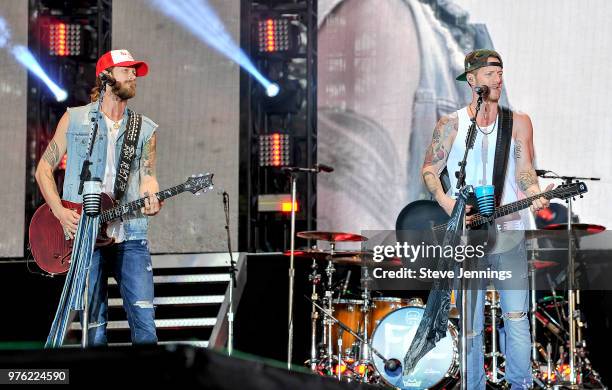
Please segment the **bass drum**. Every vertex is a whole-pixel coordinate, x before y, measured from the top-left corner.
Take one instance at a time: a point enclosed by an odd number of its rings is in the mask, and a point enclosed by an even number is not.
[[[400,389],[426,389],[440,387],[458,375],[458,334],[455,326],[450,323],[446,336],[437,343],[436,347],[423,356],[414,369],[409,375],[405,376],[401,374],[394,376],[389,375],[385,372],[383,360],[373,354],[374,365],[380,376],[387,385]],[[413,339],[424,312],[424,307],[404,307],[392,312],[382,319],[372,335],[372,346],[387,359],[395,358],[403,363],[404,358]]]

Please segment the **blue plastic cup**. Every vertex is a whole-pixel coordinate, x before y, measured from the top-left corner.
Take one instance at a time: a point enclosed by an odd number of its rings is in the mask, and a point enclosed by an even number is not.
[[[475,195],[477,200],[480,214],[487,217],[492,215],[495,209],[494,186],[492,185],[485,185],[483,186],[479,186],[474,188]]]

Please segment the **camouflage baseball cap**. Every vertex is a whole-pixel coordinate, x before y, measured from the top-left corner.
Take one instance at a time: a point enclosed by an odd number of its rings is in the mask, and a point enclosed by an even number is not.
[[[466,55],[464,63],[465,72],[458,76],[455,80],[463,81],[467,81],[466,75],[470,72],[477,69],[488,66],[498,66],[503,68],[503,62],[500,55],[496,51],[487,49],[478,49]],[[488,61],[489,57],[493,57],[497,58],[500,62],[494,61]]]

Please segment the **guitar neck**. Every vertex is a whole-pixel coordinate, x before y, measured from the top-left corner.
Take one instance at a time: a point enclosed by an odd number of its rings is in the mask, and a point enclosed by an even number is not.
[[[139,209],[145,206],[145,198],[140,198],[140,199],[103,211],[100,216],[100,222],[104,223],[120,217],[128,213]],[[156,193],[157,198],[161,201],[177,195],[185,191],[185,184],[181,184]]]
[[[578,194],[576,191],[566,187],[559,187],[554,189],[516,201],[496,208],[494,213],[491,216],[487,217],[480,214],[475,214],[470,225],[472,228],[480,226],[486,223],[491,222],[498,218],[514,213],[527,208],[537,199],[542,197],[549,200],[553,198],[564,199]],[[434,226],[434,230],[439,231],[446,230],[447,224]]]
[[[527,208],[532,205],[533,201],[542,197],[548,199],[548,200],[556,198],[564,198],[572,195],[564,188],[558,188],[549,191],[528,197],[496,208],[494,214],[488,217],[483,216],[480,214],[476,214],[471,224],[474,227],[490,222],[496,219],[519,211]]]

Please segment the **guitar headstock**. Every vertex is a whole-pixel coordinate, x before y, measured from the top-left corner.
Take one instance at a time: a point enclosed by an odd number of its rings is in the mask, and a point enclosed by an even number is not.
[[[207,192],[213,189],[213,184],[212,179],[215,174],[209,173],[204,174],[193,175],[187,179],[184,185],[186,191],[190,191],[194,194],[199,195],[200,192]]]
[[[588,190],[586,184],[583,182],[576,182],[574,183],[561,185],[557,188],[552,191],[557,191],[558,198],[565,199],[586,193]]]

